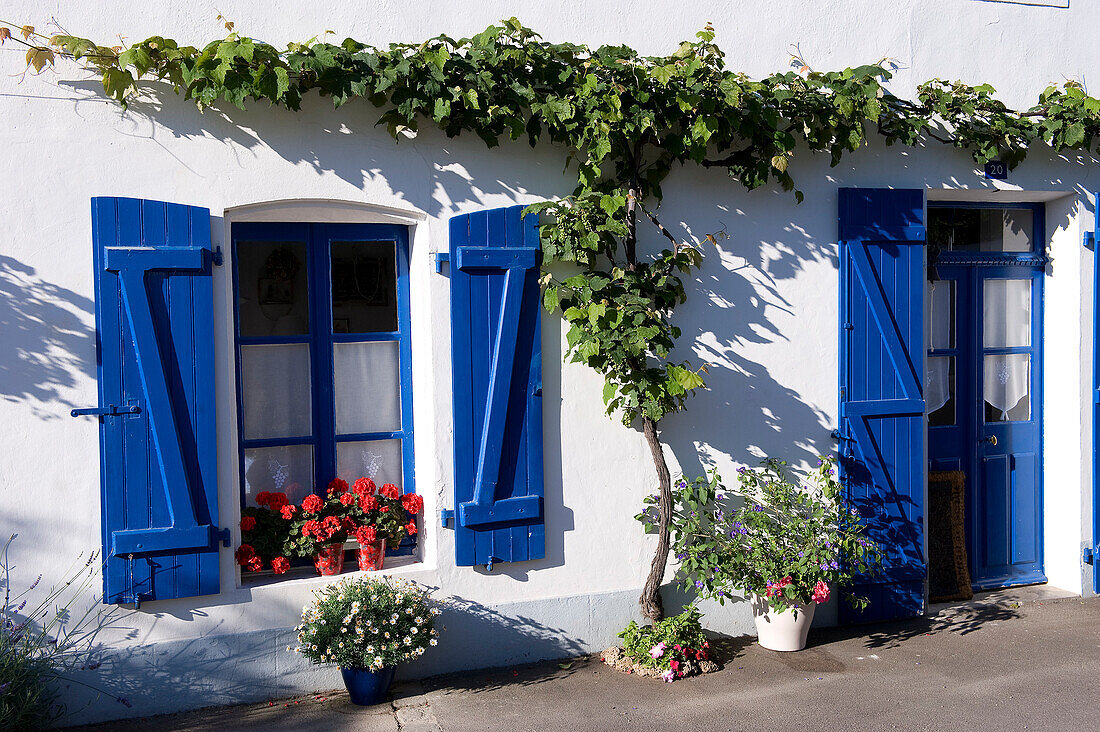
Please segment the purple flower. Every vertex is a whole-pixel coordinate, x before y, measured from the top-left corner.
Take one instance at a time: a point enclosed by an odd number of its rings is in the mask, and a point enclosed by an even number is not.
[[[0,684],[0,694],[3,694],[9,687],[11,682],[6,682],[2,684]]]
[[[42,575],[40,574],[33,583],[29,586],[28,591],[31,590],[35,589],[40,582],[42,578]]]
[[[695,583],[696,588],[701,589],[704,587],[704,583],[700,580],[696,580]]]

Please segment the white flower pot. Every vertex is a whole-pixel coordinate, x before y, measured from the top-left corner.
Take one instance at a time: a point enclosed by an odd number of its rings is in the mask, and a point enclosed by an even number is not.
[[[765,598],[754,595],[751,598],[754,620],[757,630],[759,644],[765,648],[777,651],[798,651],[805,647],[816,604],[811,602],[806,606],[789,607],[781,612],[776,612],[770,608]]]

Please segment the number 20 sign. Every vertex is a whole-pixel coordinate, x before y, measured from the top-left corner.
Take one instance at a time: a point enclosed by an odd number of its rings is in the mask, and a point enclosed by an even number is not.
[[[1003,161],[997,160],[993,160],[986,163],[984,167],[986,179],[1003,180],[1007,179],[1008,173],[1008,167]]]

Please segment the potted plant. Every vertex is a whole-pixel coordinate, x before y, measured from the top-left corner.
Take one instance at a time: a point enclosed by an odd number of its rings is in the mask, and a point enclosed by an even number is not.
[[[297,507],[290,504],[285,493],[262,491],[256,495],[257,506],[243,509],[240,524],[242,542],[236,552],[236,560],[245,570],[255,572],[270,567],[275,574],[283,574],[291,567],[285,544],[290,530],[291,519]]]
[[[286,551],[302,557],[311,557],[318,573],[324,576],[337,575],[343,570],[344,544],[358,527],[350,514],[357,497],[349,491],[347,482],[336,478],[327,486],[327,499],[312,493],[305,497],[300,505],[290,511],[291,523],[285,545]]]
[[[701,626],[699,609],[692,604],[678,615],[665,618],[650,625],[640,626],[632,619],[627,626],[618,636],[623,639],[622,654],[636,667],[641,667],[639,673],[646,671],[670,683],[685,676],[697,674],[704,670],[703,663],[709,661],[710,646]]]
[[[844,503],[833,459],[824,458],[799,481],[790,476],[783,461],[767,458],[759,469],[738,469],[740,487],[733,495],[725,493],[716,471],[709,478],[678,482],[672,521],[673,542],[686,584],[703,596],[723,602],[734,590],[750,595],[760,644],[769,649],[787,651],[803,649],[816,605],[828,601],[833,589],[851,584],[856,575],[873,574],[881,564],[881,552],[865,535],[856,510]],[[868,599],[848,594],[847,599],[856,607],[865,607]],[[652,506],[638,516],[644,521],[652,522]],[[744,502],[736,509],[731,505],[738,497]]]
[[[409,580],[360,576],[341,580],[315,591],[313,599],[303,610],[301,623],[298,627],[298,646],[294,649],[316,664],[334,663],[338,665],[353,703],[359,705],[377,704],[385,700],[397,664],[415,659],[424,653],[428,647],[437,645],[438,633],[433,624],[439,611],[431,601],[429,591]]]
[[[356,500],[349,507],[349,516],[357,527],[355,537],[359,544],[359,566],[362,571],[381,569],[387,543],[391,549],[396,549],[404,536],[417,534],[416,516],[423,508],[423,498],[415,494],[400,495],[399,489],[393,484],[384,484],[379,490],[371,479],[363,477],[355,481],[351,491]]]

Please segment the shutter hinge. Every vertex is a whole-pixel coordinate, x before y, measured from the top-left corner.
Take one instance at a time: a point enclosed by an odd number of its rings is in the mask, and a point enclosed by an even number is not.
[[[212,261],[215,266],[222,266],[224,262],[224,258],[223,253],[221,246],[217,246],[212,253]]]
[[[227,548],[231,547],[231,538],[230,529],[226,528],[215,529],[215,541],[220,541],[223,547]]]
[[[449,528],[448,524],[454,517],[454,510],[448,509],[441,509],[441,524],[442,528]]]
[[[1085,545],[1082,549],[1082,559],[1085,564],[1092,565],[1094,562],[1094,552],[1093,548]]]
[[[450,262],[450,256],[448,252],[436,252],[434,255],[435,272],[442,273],[443,264]]]
[[[1091,249],[1095,249],[1096,237],[1095,232],[1083,232],[1083,247]]]
[[[849,330],[849,331],[854,329],[854,325],[853,324],[849,322],[845,322],[843,325],[844,330]]]

